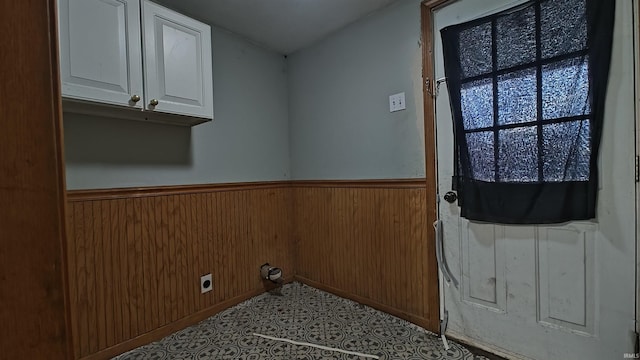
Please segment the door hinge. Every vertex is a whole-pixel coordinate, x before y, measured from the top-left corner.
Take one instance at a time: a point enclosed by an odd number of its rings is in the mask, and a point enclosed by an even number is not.
[[[425,89],[427,93],[428,94],[433,97],[434,95],[432,83],[430,78],[426,76],[425,81]]]
[[[640,156],[636,156],[635,159],[635,182],[640,182]]]

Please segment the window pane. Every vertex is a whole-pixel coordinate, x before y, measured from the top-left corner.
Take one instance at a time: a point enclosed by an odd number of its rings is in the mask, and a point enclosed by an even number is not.
[[[585,181],[589,180],[590,143],[590,128],[588,119],[581,121],[574,121],[565,123],[549,124],[543,126],[543,150],[544,168],[543,166],[544,181]]]
[[[480,25],[461,31],[459,35],[460,66],[462,74],[461,78],[466,78],[482,74],[488,73],[492,71],[492,50],[491,27],[491,23],[485,23]]]
[[[537,114],[536,72],[535,68],[533,68],[498,76],[498,121],[499,125],[528,122],[536,120]]]
[[[533,182],[538,181],[537,127],[531,126],[503,130],[499,131],[499,181],[504,182]]]
[[[536,57],[535,18],[535,9],[532,7],[498,18],[496,22],[497,61],[498,69],[502,69],[535,61]]]
[[[466,139],[469,152],[472,175],[472,179],[495,182],[494,139],[494,132],[477,132],[466,134]]]
[[[541,52],[543,58],[547,58],[568,53],[586,48],[587,41],[586,16],[586,0],[550,0],[541,3]]]
[[[579,57],[542,66],[542,97],[543,119],[552,119],[571,116],[585,115],[590,113],[588,73],[588,57]]]
[[[493,84],[491,79],[481,79],[461,85],[461,110],[465,129],[475,129],[493,126]]]

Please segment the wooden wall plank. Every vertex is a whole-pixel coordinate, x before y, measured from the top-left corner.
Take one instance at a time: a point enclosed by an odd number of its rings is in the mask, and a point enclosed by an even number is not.
[[[140,251],[138,260],[138,264],[141,264],[141,268],[140,273],[142,277],[142,281],[140,290],[142,290],[141,303],[141,308],[142,322],[140,328],[140,333],[145,333],[152,329],[152,313],[151,315],[152,306],[150,302],[151,293],[150,292],[150,281],[151,277],[149,256],[150,252],[149,221],[151,214],[148,209],[146,203],[147,198],[141,198],[136,200],[136,212],[137,226],[136,231],[140,234],[136,243],[136,250]]]
[[[169,236],[171,229],[169,218],[170,211],[169,213],[170,198],[169,196],[161,197],[162,201],[162,218],[163,240],[163,254],[162,263],[163,265],[162,280],[164,284],[164,296],[160,302],[165,325],[173,321],[171,308],[172,280],[171,267],[173,263],[171,260],[171,242]]]
[[[176,223],[177,216],[175,202],[176,195],[172,195],[168,197],[167,209],[168,215],[166,220],[169,225],[168,239],[169,251],[164,261],[169,264],[169,270],[168,279],[170,282],[170,292],[166,300],[165,305],[170,313],[170,323],[179,320],[178,307],[176,300],[178,296],[177,287],[177,275],[178,273],[176,268],[178,260],[179,260],[176,251],[176,226],[179,230],[179,224]]]
[[[184,227],[185,225],[183,243],[183,265],[184,267],[182,272],[183,280],[183,294],[187,295],[185,299],[185,306],[183,318],[195,312],[195,293],[196,285],[198,284],[192,276],[193,245],[194,233],[193,225],[191,222],[191,213],[190,209],[191,205],[190,200],[190,195],[183,195],[184,201]]]
[[[122,314],[122,305],[121,301],[122,297],[120,286],[121,257],[120,252],[119,210],[118,203],[115,201],[109,203],[110,210],[111,234],[109,241],[111,244],[111,249],[110,268],[105,268],[105,272],[111,273],[112,279],[112,290],[113,313],[112,315],[114,331],[114,343],[109,345],[111,346],[124,341],[124,338],[122,328],[123,319]],[[74,254],[70,254],[70,259],[74,258]]]
[[[172,303],[176,308],[176,319],[180,319],[186,314],[185,305],[188,301],[188,291],[185,291],[184,276],[185,267],[184,264],[184,246],[185,228],[183,195],[175,195],[175,210],[177,215],[175,238],[175,248],[174,257],[176,265],[173,277],[176,283],[176,291],[173,295]]]
[[[83,338],[82,336],[78,344],[81,354],[90,352],[88,345],[88,331],[89,317],[88,313],[89,309],[88,291],[87,284],[87,249],[86,240],[87,236],[85,230],[86,225],[85,220],[84,207],[84,204],[78,204],[74,207],[76,224],[75,238],[76,250],[75,254],[77,257],[76,266],[76,274],[78,297],[78,326],[75,330],[80,332],[81,335],[86,334]]]
[[[138,295],[139,281],[137,275],[138,267],[137,265],[139,257],[136,251],[136,245],[137,241],[136,236],[135,202],[135,198],[126,199],[126,231],[127,247],[126,249],[128,261],[128,277],[127,281],[129,297],[129,307],[130,321],[129,326],[131,335],[135,336],[139,333],[138,326],[138,316],[139,310]]]
[[[215,255],[217,263],[216,265],[217,283],[214,282],[214,286],[218,288],[216,299],[216,301],[220,301],[223,299],[227,298],[226,289],[226,259],[227,253],[224,231],[225,233],[223,216],[226,212],[224,208],[226,195],[225,193],[222,193],[215,197],[214,201],[216,210],[214,217],[215,223],[214,242],[217,246]]]
[[[212,193],[205,194],[202,211],[205,218],[204,222],[205,226],[203,241],[204,242],[203,249],[204,253],[203,258],[205,261],[205,271],[202,273],[212,273],[216,272],[215,256],[216,256],[214,243],[215,229],[214,225],[215,203],[213,200],[214,197]],[[217,303],[216,299],[219,293],[217,289],[217,284],[215,280],[212,285],[214,290],[208,293],[204,298],[204,303],[203,308],[207,309]]]
[[[135,330],[131,330],[136,334],[144,333],[145,324],[144,321],[144,276],[142,243],[141,208],[140,203],[141,199],[137,198],[132,200],[133,214],[132,212],[133,230],[133,236],[132,240],[133,246],[133,263],[135,267],[134,274],[134,280],[133,285],[136,317]]]
[[[86,300],[88,305],[87,310],[87,321],[90,322],[96,315],[96,293],[95,278],[96,274],[95,263],[95,237],[93,219],[93,210],[92,203],[90,202],[84,204],[84,208],[85,224],[84,228],[85,234],[84,248],[86,260],[86,265],[85,269],[86,275],[86,290],[87,288]],[[87,344],[89,351],[94,352],[97,348],[97,327],[89,323],[87,325],[89,335]]]
[[[102,247],[101,251],[103,263],[102,266],[104,286],[104,301],[105,337],[103,345],[101,344],[100,348],[112,346],[115,344],[115,336],[114,317],[115,311],[113,301],[113,272],[111,271],[112,251],[111,237],[112,231],[111,210],[110,203],[106,202],[101,202],[101,217],[100,221],[102,225]]]
[[[119,246],[119,256],[120,274],[118,282],[121,297],[118,299],[121,305],[122,317],[123,318],[120,326],[122,333],[122,341],[132,338],[130,325],[131,321],[129,282],[129,272],[133,274],[133,269],[129,270],[128,251],[127,220],[127,199],[117,200],[118,214]]]
[[[78,256],[69,256],[68,260],[69,278],[69,285],[70,319],[72,329],[79,329],[79,319],[78,310],[80,309],[79,300],[78,281],[76,277],[78,272],[77,260]],[[75,233],[75,227],[77,220],[75,210],[76,204],[70,203],[67,208],[67,248],[71,253],[75,254],[77,249],[77,239]],[[80,352],[79,344],[80,344],[78,331],[72,331],[72,348],[74,358],[79,358]]]
[[[103,265],[104,255],[103,250],[102,227],[109,224],[102,221],[102,204],[98,202],[92,202],[92,215],[94,225],[92,229],[94,238],[94,242],[92,246],[95,266],[94,271],[95,304],[95,308],[97,320],[97,333],[94,351],[97,351],[97,349],[106,347],[106,313],[105,296],[106,290],[104,284],[105,273]]]
[[[156,262],[155,271],[156,276],[155,283],[157,283],[157,292],[154,302],[156,308],[154,312],[156,316],[159,328],[160,327],[166,324],[166,320],[164,308],[165,282],[165,262],[163,256],[165,250],[164,241],[164,235],[166,232],[166,227],[163,221],[163,197],[150,197],[155,214],[154,215],[155,221],[154,225],[155,233],[156,253],[150,255],[154,257]]]
[[[216,242],[218,245],[218,250],[219,264],[218,269],[219,275],[218,283],[221,299],[229,298],[227,288],[227,280],[229,276],[228,272],[230,268],[227,266],[230,250],[227,244],[228,239],[226,226],[225,215],[229,215],[229,210],[227,204],[227,197],[228,193],[222,193],[217,198],[217,206],[218,212],[216,217],[217,229],[217,235]]]
[[[206,196],[196,196],[195,194],[191,194],[191,204],[190,208],[191,214],[191,225],[194,230],[194,235],[192,239],[193,245],[191,246],[192,250],[191,280],[195,285],[199,284],[199,277],[208,272],[202,261],[203,251],[202,230],[205,219],[201,216],[202,212],[202,200]],[[200,296],[200,289],[196,286],[192,286],[191,290],[194,294],[194,312],[204,309],[203,303],[204,297]]]

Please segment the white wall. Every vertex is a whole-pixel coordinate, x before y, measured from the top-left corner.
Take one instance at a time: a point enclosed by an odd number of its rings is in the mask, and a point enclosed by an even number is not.
[[[320,42],[289,56],[289,106],[292,179],[359,179],[424,177],[423,103],[421,83],[420,0],[403,0],[345,28]],[[406,92],[407,111],[389,113],[388,96],[398,92]]]
[[[281,55],[261,48],[225,31],[212,27],[214,102],[215,121],[188,128],[68,114],[64,115],[67,188],[78,189],[301,179],[363,179],[424,177],[424,148],[420,34],[420,0],[402,0],[343,29],[323,40],[284,59]],[[388,109],[388,95],[405,91],[407,110],[392,113]]]
[[[214,98],[214,121],[191,128],[64,114],[67,189],[76,189],[255,181],[286,180],[290,178],[286,63],[281,55],[260,48],[222,30],[212,27],[212,38]]]

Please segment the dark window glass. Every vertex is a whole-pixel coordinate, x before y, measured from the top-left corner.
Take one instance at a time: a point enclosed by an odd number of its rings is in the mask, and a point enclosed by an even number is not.
[[[523,11],[513,13],[497,19],[496,24],[497,60],[497,68],[500,70],[518,65],[530,63],[536,60],[535,13],[534,8],[529,8]]]
[[[482,24],[482,25],[461,31],[459,35],[460,41],[460,53],[461,69],[463,77],[470,77],[488,73],[492,71],[492,53],[491,30],[491,24]]]

